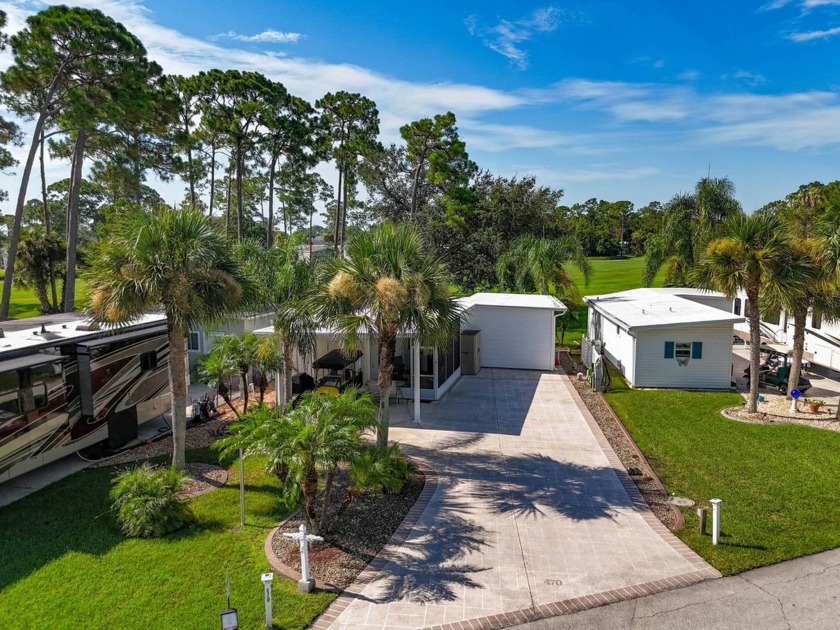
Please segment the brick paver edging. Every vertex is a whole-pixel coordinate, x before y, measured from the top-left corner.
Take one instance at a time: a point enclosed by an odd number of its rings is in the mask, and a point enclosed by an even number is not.
[[[437,473],[415,460],[414,465],[425,475],[425,484],[423,489],[414,504],[390,539],[379,553],[345,590],[341,594],[308,628],[315,630],[327,630],[330,626],[349,605],[378,574],[392,558],[396,556],[436,491],[438,483]],[[267,542],[267,553],[270,546]]]

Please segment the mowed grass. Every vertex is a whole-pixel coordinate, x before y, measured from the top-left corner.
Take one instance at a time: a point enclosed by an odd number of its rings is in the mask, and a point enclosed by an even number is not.
[[[840,439],[836,432],[795,425],[753,425],[726,419],[719,414],[721,409],[739,404],[744,400],[737,393],[727,392],[644,391],[627,389],[619,377],[613,376],[614,389],[606,397],[656,471],[669,493],[694,499],[698,506],[710,507],[709,498],[722,498],[721,545],[713,547],[710,535],[701,535],[697,530],[698,519],[694,508],[683,509],[687,526],[675,534],[723,574],[734,574],[748,569],[830,549],[840,546]]]
[[[239,609],[240,628],[264,628],[263,586],[259,574],[270,570],[262,548],[267,534],[285,514],[280,505],[277,479],[265,474],[263,460],[247,459],[245,468],[247,525],[240,531],[237,465],[232,465],[229,484],[189,502],[197,520],[196,525],[159,540],[125,539],[116,528],[107,496],[116,467],[85,470],[0,510],[0,615],[19,628],[219,628],[221,611],[226,608],[224,581],[226,564],[229,570],[232,607]],[[296,583],[278,576],[273,583],[274,628],[301,629],[333,600],[334,595],[320,591],[306,596],[297,592]],[[190,452],[190,460],[215,462],[212,451]]]
[[[576,284],[581,296],[603,294],[643,287],[644,256],[625,259],[614,259],[594,258],[590,259],[593,269],[591,280],[588,286],[584,285],[583,276],[576,267],[569,265],[567,270]],[[568,346],[574,346],[579,345],[581,337],[586,332],[587,318],[587,307],[582,307],[578,311],[576,320],[572,320],[566,332],[564,343]],[[652,285],[658,287],[664,285],[664,271],[659,271]]]
[[[12,294],[10,302],[9,317],[17,319],[41,315],[40,303],[33,288],[23,288],[13,284]],[[87,304],[89,293],[87,285],[84,279],[78,278],[76,285],[76,309],[80,310]],[[61,286],[59,282],[57,287],[59,303],[61,301]],[[52,298],[48,287],[48,299]],[[2,274],[0,274],[0,280],[2,280]]]

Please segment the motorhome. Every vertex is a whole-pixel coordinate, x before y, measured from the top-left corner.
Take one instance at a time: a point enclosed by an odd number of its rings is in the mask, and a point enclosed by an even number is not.
[[[803,360],[814,366],[829,370],[840,371],[840,322],[826,321],[818,310],[810,309],[806,319],[805,339]],[[794,333],[794,324],[793,317],[783,310],[761,319],[761,334],[763,343],[769,344],[783,354],[790,354]],[[748,301],[744,292],[739,292],[732,304],[732,313],[747,315]],[[749,325],[746,321],[735,326],[735,335],[745,341],[749,342]]]
[[[114,450],[137,438],[139,425],[164,413],[170,409],[168,369],[169,349],[165,320],[162,315],[150,314],[129,325],[118,327],[103,327],[75,313],[0,322],[0,483],[84,448],[103,442]]]

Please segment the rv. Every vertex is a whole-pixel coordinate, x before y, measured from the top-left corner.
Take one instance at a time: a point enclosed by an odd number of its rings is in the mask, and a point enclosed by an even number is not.
[[[825,321],[818,311],[811,309],[806,318],[804,353],[803,359],[814,366],[829,370],[840,371],[840,322]],[[761,322],[761,330],[762,342],[778,348],[784,354],[789,353],[793,342],[794,330],[793,317],[783,310],[770,317],[762,317]],[[739,292],[732,305],[733,313],[746,315],[748,304],[745,293]],[[749,325],[746,321],[735,326],[735,336],[749,342]]]
[[[168,411],[170,407],[168,370],[169,350],[165,319],[160,315],[147,315],[133,324],[116,328],[101,327],[77,314],[60,314],[0,323],[0,483],[84,448],[101,443],[115,450],[137,438],[139,425]]]

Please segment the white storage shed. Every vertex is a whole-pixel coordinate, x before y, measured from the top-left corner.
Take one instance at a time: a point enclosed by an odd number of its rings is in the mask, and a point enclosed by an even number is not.
[[[731,313],[731,303],[723,294],[688,288],[645,288],[583,298],[589,307],[587,335],[614,366],[618,368],[632,387],[695,389],[729,389],[732,379],[732,347],[733,325],[743,321],[743,317]]]
[[[554,370],[555,352],[555,318],[568,310],[557,298],[547,295],[512,294],[502,293],[478,293],[459,300],[465,319],[464,329],[480,330],[480,366],[486,367],[540,370]]]

